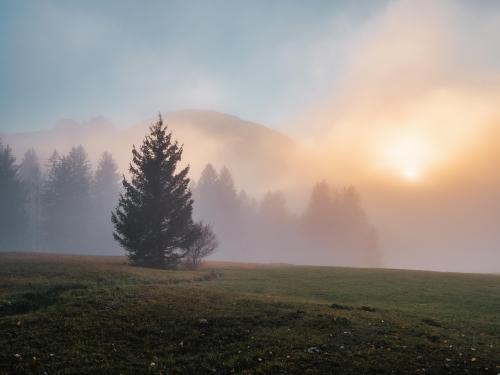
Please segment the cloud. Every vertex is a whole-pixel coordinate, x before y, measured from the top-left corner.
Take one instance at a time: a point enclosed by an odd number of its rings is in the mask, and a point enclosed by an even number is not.
[[[311,133],[311,123],[315,124],[316,130],[326,147],[338,153],[355,151],[360,159],[374,160],[386,157],[382,153],[394,143],[394,148],[412,143],[410,147],[425,152],[428,159],[434,158],[436,163],[453,160],[475,137],[482,136],[500,114],[497,104],[500,91],[500,60],[495,49],[490,50],[488,44],[481,48],[476,45],[484,40],[498,39],[500,27],[488,22],[480,27],[483,13],[490,20],[492,12],[500,15],[500,6],[493,8],[472,8],[457,2],[404,1],[389,3],[384,12],[378,14],[350,38],[347,61],[342,76],[319,101],[305,110],[302,121],[303,133]],[[318,59],[328,62],[332,53],[324,47],[321,53],[324,57]],[[323,46],[336,45],[329,37],[316,44]],[[322,67],[324,81],[329,82],[328,70]],[[315,55],[310,72],[318,72]],[[471,44],[471,34],[475,35],[475,44]],[[359,160],[366,166],[368,160]],[[476,57],[469,57],[472,50]],[[496,59],[497,65],[491,63]]]
[[[490,168],[500,162],[500,154],[497,150],[500,139],[500,56],[494,45],[499,43],[500,24],[493,21],[500,16],[500,5],[444,1],[401,1],[390,3],[351,35],[346,51],[346,62],[339,78],[322,98],[305,110],[302,117],[296,124],[310,140],[312,131],[316,136],[310,152],[317,154],[310,162],[318,179],[324,177],[341,184],[352,182],[359,186],[372,216],[378,225],[385,248],[387,265],[399,267],[493,271],[500,260],[494,250],[500,241],[499,231],[490,224],[499,221],[500,204],[497,197],[500,186],[500,174]],[[334,53],[327,46],[334,48],[336,36],[327,36],[316,43],[326,48],[320,49],[326,63]],[[329,82],[328,69],[322,69],[325,82]],[[310,72],[319,72],[315,65],[310,64]]]

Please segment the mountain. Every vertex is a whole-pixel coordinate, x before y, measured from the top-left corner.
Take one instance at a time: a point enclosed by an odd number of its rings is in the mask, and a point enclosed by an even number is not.
[[[184,162],[190,164],[192,178],[197,179],[201,170],[209,161],[218,169],[225,165],[232,171],[239,185],[254,191],[262,191],[280,186],[289,173],[291,164],[297,149],[295,142],[284,134],[259,124],[243,120],[235,116],[212,111],[198,110],[183,110],[163,114],[164,119],[173,133],[173,137],[184,145]],[[95,164],[102,152],[107,151],[111,152],[117,160],[122,172],[126,172],[131,156],[132,144],[139,145],[148,130],[148,126],[157,119],[152,118],[130,127],[118,127],[100,116],[89,121],[79,122],[72,120],[61,120],[51,130],[33,132],[6,134],[1,135],[5,143],[10,144],[18,158],[30,147],[34,147],[44,163],[55,148],[61,154],[66,153],[73,146],[82,144],[89,154],[91,161]]]

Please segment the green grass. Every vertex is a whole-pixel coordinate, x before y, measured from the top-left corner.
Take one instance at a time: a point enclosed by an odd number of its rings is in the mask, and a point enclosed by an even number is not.
[[[126,266],[124,258],[66,257],[0,254],[0,374],[31,373],[100,374],[141,373],[164,374],[240,374],[307,374],[422,373],[431,374],[500,373],[500,276],[407,271],[312,267],[234,265],[212,263],[195,272],[150,270]]]

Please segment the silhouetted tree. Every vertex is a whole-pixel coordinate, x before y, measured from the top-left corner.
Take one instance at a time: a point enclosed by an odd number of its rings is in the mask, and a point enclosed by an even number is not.
[[[305,230],[311,242],[315,242],[320,249],[328,251],[337,264],[364,265],[375,265],[378,258],[378,239],[375,229],[370,224],[361,204],[360,196],[356,189],[352,186],[342,189],[340,193],[330,188],[324,181],[314,186],[310,200],[309,205],[303,215],[303,223]]]
[[[241,189],[238,195],[238,198],[239,204],[243,210],[247,212],[247,216],[254,216],[256,213],[258,209],[258,204],[255,198],[251,197],[246,191],[247,190]]]
[[[35,250],[39,249],[40,243],[41,204],[42,180],[41,169],[38,158],[34,149],[32,148],[26,152],[19,168],[19,177],[24,186],[26,194],[26,210],[28,221],[26,231],[27,239],[26,244],[28,249]]]
[[[237,191],[235,186],[234,179],[229,169],[225,165],[221,170],[218,181],[219,189],[219,193],[224,199],[227,206],[226,209],[230,209],[234,210],[237,209],[238,203]]]
[[[113,250],[116,250],[117,245],[113,238],[112,232],[113,228],[110,218],[111,213],[116,206],[120,191],[120,182],[121,178],[118,172],[117,164],[109,152],[104,152],[99,161],[94,177],[92,188],[92,204],[93,208],[92,217],[92,221],[94,225],[93,233],[94,249],[101,253],[109,253]]]
[[[177,172],[177,166],[181,160],[183,149],[177,142],[172,142],[172,134],[167,132],[160,115],[158,121],[150,127],[150,134],[146,136],[139,150],[134,147],[132,151],[133,159],[129,169],[131,176],[130,182],[123,177],[124,193],[120,195],[118,206],[112,215],[112,221],[115,227],[114,237],[128,253],[131,264],[151,267],[168,268],[176,267],[195,238],[193,234],[192,207],[193,202],[189,188],[188,167]]]
[[[280,191],[269,191],[264,197],[261,203],[260,207],[260,211],[261,215],[276,224],[281,225],[286,225],[290,219],[290,215],[287,206],[285,195]]]
[[[203,224],[202,222],[194,223],[195,240],[188,246],[184,261],[186,268],[193,270],[198,269],[203,259],[213,253],[218,248],[218,241],[209,224]]]
[[[212,164],[211,165],[210,163],[206,165],[201,174],[198,183],[208,189],[214,189],[218,179],[218,175]]]
[[[294,254],[302,241],[298,230],[296,218],[290,212],[287,205],[286,197],[282,191],[269,191],[261,201],[258,219],[258,223],[256,227],[258,231],[257,235],[261,242],[258,248],[262,253],[261,249],[271,249],[275,252],[275,249],[281,249],[286,250],[288,260]],[[269,250],[266,250],[261,256],[270,257]],[[300,249],[303,253],[305,250],[305,246]]]
[[[237,248],[244,252],[250,249],[256,237],[254,231],[255,207],[251,207],[254,203],[248,198],[244,192],[238,193],[231,172],[227,167],[223,167],[219,173],[216,172],[212,165],[208,164],[202,172],[199,180],[194,190],[195,206],[195,217],[211,225],[213,230],[218,236],[220,243],[220,248],[222,252]]]
[[[17,174],[18,168],[15,163],[15,159],[9,146],[3,146],[0,141],[0,250],[17,250],[21,247],[26,224],[26,217],[24,209],[25,201],[25,192],[22,184]]]
[[[332,213],[334,205],[334,200],[330,186],[324,180],[314,186],[310,198],[309,203],[304,213],[302,218],[306,231],[312,235],[322,237],[329,235],[333,230],[333,218]]]
[[[361,203],[361,198],[359,193],[352,185],[343,189],[341,196],[340,208],[341,218],[339,224],[341,236],[344,245],[344,249],[350,248],[350,258],[355,260],[355,264],[363,266],[366,265],[373,266],[378,264],[379,260],[379,242],[377,233],[373,225],[371,225]]]
[[[203,218],[208,222],[213,224],[216,219],[215,215],[219,202],[220,195],[218,192],[218,174],[211,164],[207,164],[203,170],[198,181],[193,188],[193,192],[195,211],[195,217],[199,218]]]
[[[69,172],[67,169],[67,165],[63,165],[60,155],[55,150],[48,161],[48,169],[47,178],[44,185],[42,195],[42,242],[45,249],[51,251],[58,250],[65,247],[64,233],[61,233],[65,227],[64,218],[67,213],[65,206],[67,200],[66,181],[69,177]]]
[[[361,200],[360,195],[356,189],[352,186],[350,186],[343,189],[341,194],[340,209],[341,220],[340,224],[342,232],[350,232],[358,230],[361,228],[366,228],[368,224],[366,215],[361,205]]]
[[[42,197],[43,201],[43,224],[46,250],[55,251],[86,251],[92,246],[89,244],[90,218],[91,209],[90,192],[92,179],[90,165],[87,155],[82,145],[71,149],[68,155],[61,157],[55,151],[49,160],[49,172]]]

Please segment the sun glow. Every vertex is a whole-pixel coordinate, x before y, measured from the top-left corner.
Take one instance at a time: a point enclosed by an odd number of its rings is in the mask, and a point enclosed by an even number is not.
[[[431,164],[433,156],[431,145],[420,135],[410,134],[387,137],[380,146],[378,151],[380,164],[384,169],[391,171],[396,175],[401,177],[408,181],[415,182],[422,179],[424,170]]]
[[[419,180],[420,176],[420,173],[418,169],[410,167],[409,167],[405,169],[402,174],[404,178],[410,181],[415,181]]]

